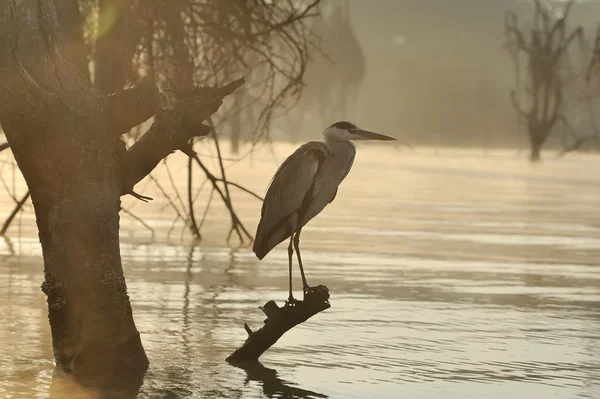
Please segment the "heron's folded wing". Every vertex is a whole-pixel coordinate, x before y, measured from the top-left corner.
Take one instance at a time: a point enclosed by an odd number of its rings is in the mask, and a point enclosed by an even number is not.
[[[321,164],[327,153],[327,148],[323,143],[317,142],[309,142],[300,147],[282,163],[272,180],[268,188],[263,205],[261,215],[262,218],[279,219],[299,210],[306,195],[309,191],[313,183],[314,178]]]
[[[340,157],[332,157],[327,160],[314,179],[314,185],[312,191],[312,196],[311,200],[315,205],[320,204],[324,207],[333,201],[337,193],[338,187],[348,174],[352,166],[354,158],[353,152],[350,158],[345,160]]]
[[[328,172],[326,164],[315,176],[313,180],[313,185],[309,193],[310,197],[307,199],[308,203],[299,224],[304,225],[323,210],[328,204],[332,202],[337,192],[338,186],[341,181],[341,177]]]
[[[268,240],[270,232],[299,210],[311,188],[315,176],[327,153],[327,148],[324,143],[316,142],[309,142],[300,147],[284,161],[277,171],[268,188],[262,208],[261,217],[256,236],[256,244],[260,245],[259,241]],[[285,235],[281,240],[286,239]],[[276,229],[281,232],[281,229]]]

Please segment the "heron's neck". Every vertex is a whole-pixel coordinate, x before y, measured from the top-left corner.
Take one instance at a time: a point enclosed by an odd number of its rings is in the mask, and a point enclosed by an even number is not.
[[[343,152],[353,152],[355,147],[349,140],[338,140],[326,138],[326,143],[329,150],[331,154],[337,154]]]

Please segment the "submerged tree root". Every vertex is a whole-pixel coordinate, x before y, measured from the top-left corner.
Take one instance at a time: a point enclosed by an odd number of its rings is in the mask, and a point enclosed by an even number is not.
[[[256,362],[261,355],[278,341],[283,334],[295,326],[304,322],[316,314],[327,309],[331,306],[328,300],[330,295],[327,286],[319,285],[306,294],[304,300],[296,302],[293,306],[288,306],[280,307],[272,300],[267,302],[261,309],[267,316],[264,326],[258,330],[253,332],[245,322],[244,327],[249,336],[240,348],[239,348],[225,360],[233,364],[247,362]]]

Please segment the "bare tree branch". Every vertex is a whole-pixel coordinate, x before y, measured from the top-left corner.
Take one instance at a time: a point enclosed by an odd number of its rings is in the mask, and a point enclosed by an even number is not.
[[[193,179],[193,158],[189,157],[188,160],[188,171],[187,188],[187,192],[189,215],[189,226],[191,230],[194,237],[200,239],[201,235],[195,218],[194,208],[194,204],[192,191]]]
[[[29,199],[30,195],[30,191],[28,190],[26,194],[17,202],[15,207],[9,216],[8,216],[0,230],[0,236],[4,236],[5,235],[13,220],[22,208],[27,200]]]
[[[134,127],[139,125],[153,116],[167,104],[165,97],[160,92],[154,83],[148,77],[142,77],[137,83],[128,89],[119,91],[107,97],[109,117],[112,121],[116,133],[121,134],[125,133]]]
[[[217,192],[223,201],[227,208],[230,214],[232,226],[229,234],[228,239],[229,239],[233,231],[236,231],[243,243],[243,238],[242,233],[251,241],[253,240],[252,236],[240,221],[231,204],[227,199],[227,197],[220,188],[217,183],[218,179],[211,173],[201,161],[196,154],[191,155],[200,168],[203,170],[207,177],[211,182],[213,187]]]
[[[516,99],[515,92],[513,89],[510,93],[510,98],[514,108],[519,114],[520,115],[524,117],[528,117],[529,113],[530,112],[528,112],[522,108]]]
[[[245,83],[242,78],[222,87],[198,87],[191,91],[177,93],[177,101],[173,108],[160,111],[156,116],[155,121],[150,128],[124,155],[124,168],[126,175],[124,179],[123,194],[131,193],[135,185],[153,170],[160,161],[174,151],[178,149],[192,157],[193,153],[189,142],[191,138],[205,135],[210,132],[210,128],[201,123],[219,109],[224,97],[230,94]]]
[[[144,221],[144,220],[125,208],[121,207],[121,211],[132,218],[137,221],[143,226],[150,231],[152,238],[154,238],[155,234],[154,229]]]

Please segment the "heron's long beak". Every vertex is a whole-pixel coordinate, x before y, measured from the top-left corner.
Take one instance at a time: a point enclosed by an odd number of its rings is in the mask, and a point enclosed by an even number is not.
[[[365,130],[359,129],[355,129],[351,132],[359,136],[358,139],[363,140],[378,140],[391,141],[396,140],[398,139],[392,137],[377,133]]]

